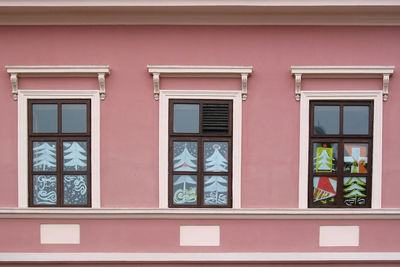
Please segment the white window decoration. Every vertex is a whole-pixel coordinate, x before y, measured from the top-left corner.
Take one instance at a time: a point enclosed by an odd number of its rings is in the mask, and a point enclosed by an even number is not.
[[[340,101],[347,100],[368,100],[373,101],[374,108],[373,113],[373,142],[372,183],[372,191],[371,208],[381,208],[382,166],[382,131],[383,101],[388,100],[389,88],[389,78],[394,74],[394,66],[291,66],[291,72],[295,80],[295,90],[296,100],[300,102],[300,151],[299,174],[299,208],[308,208],[308,176],[309,144],[309,131],[310,117],[309,111],[310,101],[321,100],[336,100]],[[381,78],[383,83],[382,90],[376,91],[357,91],[301,91],[301,78]]]
[[[5,66],[5,67],[10,75],[10,79],[12,88],[12,92],[14,100],[17,100],[19,91],[18,84],[18,79],[25,77],[97,77],[99,84],[99,89],[100,99],[104,100],[106,95],[105,78],[110,72],[110,67],[107,65],[58,65],[56,66]]]
[[[171,65],[148,65],[148,72],[152,75],[153,81],[154,96],[155,100],[160,100],[159,111],[159,208],[168,208],[168,163],[169,119],[169,100],[173,99],[216,100],[232,100],[233,105],[232,140],[232,208],[241,208],[241,138],[242,116],[242,100],[247,100],[247,86],[248,76],[251,75],[253,68],[250,66],[193,66]],[[160,77],[171,77],[186,78],[190,77],[209,78],[241,78],[241,90],[234,91],[220,90],[160,90]]]
[[[91,99],[91,127],[92,131],[91,140],[91,193],[91,208],[100,208],[100,96],[98,90],[18,90],[18,208],[28,208],[28,100],[33,99]]]
[[[383,95],[382,91],[301,91],[300,110],[300,150],[299,173],[299,208],[308,208],[308,176],[309,144],[309,135],[310,101],[323,100],[335,100],[339,101],[348,100],[368,100],[373,101],[374,108],[373,113],[373,141],[372,184],[372,191],[371,208],[381,208],[381,195],[382,173],[382,123],[383,101]]]

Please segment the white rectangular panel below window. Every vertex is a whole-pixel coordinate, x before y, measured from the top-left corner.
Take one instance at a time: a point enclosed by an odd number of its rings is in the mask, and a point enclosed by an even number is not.
[[[359,246],[359,226],[320,226],[319,244],[321,247],[328,246]]]
[[[220,226],[180,226],[180,246],[220,246]]]
[[[80,244],[80,224],[40,224],[40,240],[41,244]]]

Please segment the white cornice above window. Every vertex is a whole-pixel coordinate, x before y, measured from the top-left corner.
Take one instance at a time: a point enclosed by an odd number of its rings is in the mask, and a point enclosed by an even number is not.
[[[291,72],[295,79],[295,92],[296,100],[299,101],[300,99],[301,87],[301,80],[304,78],[370,78],[382,78],[383,82],[383,100],[386,101],[388,97],[389,81],[389,77],[393,75],[395,66],[291,66]]]
[[[159,81],[160,77],[166,77],[189,78],[193,77],[210,78],[240,78],[242,83],[242,99],[245,100],[247,99],[247,80],[249,75],[251,75],[253,67],[251,66],[189,66],[155,65],[148,65],[148,72],[153,75],[154,92],[154,96],[155,100],[159,99],[160,82]]]
[[[12,92],[14,100],[17,100],[18,96],[18,78],[29,77],[97,77],[99,84],[99,92],[101,100],[105,100],[105,76],[110,73],[110,67],[107,65],[58,65],[56,66],[5,66],[6,70],[10,74],[10,78],[12,87]]]

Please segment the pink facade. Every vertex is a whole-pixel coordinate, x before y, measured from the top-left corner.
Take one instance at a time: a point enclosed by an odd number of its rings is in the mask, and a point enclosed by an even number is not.
[[[400,215],[398,148],[399,144],[400,82],[397,69],[400,64],[400,29],[398,25],[392,26],[373,25],[369,26],[218,25],[172,25],[168,26],[148,25],[27,25],[0,26],[0,61],[3,66],[0,76],[0,143],[0,169],[2,185],[0,189],[0,262],[11,264],[36,262],[25,253],[34,253],[50,262],[45,253],[104,253],[105,257],[114,253],[124,253],[133,258],[136,253],[145,253],[181,255],[185,253],[219,253],[225,257],[229,252],[237,255],[261,253],[264,260],[249,259],[248,263],[293,265],[297,263],[332,264],[344,263],[342,266],[362,266],[370,260],[379,266],[400,263],[399,219]],[[248,99],[242,102],[240,208],[202,210],[204,217],[194,209],[176,209],[160,208],[159,162],[160,158],[160,103],[153,98],[153,79],[147,69],[147,65],[218,66],[253,66],[253,72],[248,78]],[[100,102],[100,207],[76,208],[76,214],[65,208],[43,208],[21,207],[19,190],[18,129],[18,107],[11,94],[10,76],[4,67],[10,66],[109,65],[111,72],[106,77],[106,99]],[[292,66],[395,66],[395,73],[390,77],[388,101],[383,102],[382,133],[382,150],[380,206],[364,209],[313,209],[301,207],[299,200],[300,174],[300,121],[301,103],[295,99],[295,80],[290,71]],[[198,90],[241,91],[241,81],[236,78],[160,78],[160,90]],[[303,79],[302,91],[382,91],[382,78],[367,79],[361,78],[343,79]],[[22,78],[18,82],[18,90],[98,90],[98,80],[93,78]],[[219,245],[207,246],[198,245],[180,246],[180,226],[219,226]],[[41,229],[42,224],[79,225],[79,242],[74,244],[42,244]],[[357,245],[321,245],[321,226],[358,226]],[[268,259],[269,255],[279,252],[296,259],[292,261]],[[173,265],[166,260],[157,260],[156,254],[153,261],[145,260],[141,263]],[[210,265],[229,266],[236,261],[224,258],[220,264],[204,261]],[[87,258],[75,266],[91,266],[94,261]],[[202,261],[180,259],[174,262],[189,264]],[[112,266],[125,261],[123,257],[107,263]],[[326,258],[315,260],[314,255],[326,253]],[[355,260],[340,258],[349,252]],[[129,258],[128,263],[139,264],[135,259]],[[365,256],[374,253],[380,254],[376,258]],[[337,253],[337,260],[332,260],[331,253]],[[235,263],[246,265],[246,259]],[[73,264],[75,260],[61,262]]]

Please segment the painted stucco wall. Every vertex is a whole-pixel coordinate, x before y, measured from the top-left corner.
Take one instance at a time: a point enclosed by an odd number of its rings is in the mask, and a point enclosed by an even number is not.
[[[399,224],[397,220],[366,220],[362,221],[342,220],[226,220],[136,220],[122,219],[104,220],[100,219],[94,220],[41,219],[9,220],[3,218],[0,222],[0,233],[4,242],[0,242],[0,252],[114,252],[137,253],[182,253],[199,252],[203,253],[244,252],[378,252],[400,252],[400,242],[396,233]],[[218,225],[220,229],[220,246],[180,246],[180,229],[182,225],[192,225],[197,226]],[[328,225],[345,226],[359,225],[359,246],[335,246],[321,247],[319,242],[320,226],[330,226]],[[40,224],[75,224],[80,223],[80,244],[41,244]]]
[[[149,64],[182,65],[250,65],[254,67],[253,75],[249,79],[249,95],[243,106],[242,167],[242,208],[296,208],[298,204],[299,120],[299,103],[294,100],[294,80],[289,71],[291,65],[399,65],[400,27],[206,27],[109,26],[105,27],[0,27],[0,65],[70,65],[107,64],[111,66],[111,75],[106,78],[107,98],[101,104],[101,207],[158,208],[158,102],[154,100],[152,92],[152,78],[145,67]],[[12,98],[9,77],[4,68],[0,73],[0,138],[1,142],[0,165],[2,184],[0,188],[0,207],[17,207],[17,104]],[[400,207],[398,172],[399,166],[398,133],[400,129],[397,117],[400,112],[400,80],[396,73],[390,80],[389,101],[384,103],[383,126],[383,175],[382,206],[386,208]],[[161,80],[161,89],[240,89],[240,79],[165,79]],[[96,79],[53,79],[25,78],[20,80],[20,89],[96,89],[98,85]],[[381,89],[382,81],[378,79],[356,80],[318,80],[304,80],[303,85],[304,90],[327,89]]]

